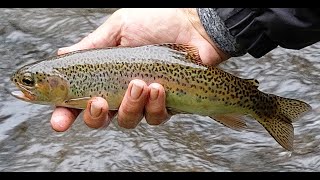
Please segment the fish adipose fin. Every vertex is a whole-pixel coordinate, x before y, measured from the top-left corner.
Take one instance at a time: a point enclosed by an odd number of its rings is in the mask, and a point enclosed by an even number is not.
[[[243,79],[253,86],[257,88],[259,87],[259,81],[255,79]]]

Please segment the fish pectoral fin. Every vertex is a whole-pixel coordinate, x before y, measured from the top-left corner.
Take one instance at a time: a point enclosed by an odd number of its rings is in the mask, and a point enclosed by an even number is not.
[[[227,114],[225,115],[215,115],[209,116],[213,119],[227,127],[228,127],[234,130],[239,131],[243,130],[247,128],[244,117],[243,115],[233,114]]]
[[[86,106],[88,101],[91,97],[81,97],[83,98],[78,98],[66,100],[64,103],[65,106],[68,107],[83,109],[87,107]]]

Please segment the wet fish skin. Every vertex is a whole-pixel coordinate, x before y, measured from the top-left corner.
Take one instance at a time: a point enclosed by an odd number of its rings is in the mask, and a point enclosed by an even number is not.
[[[242,79],[215,67],[210,67],[202,64],[197,48],[188,45],[174,44],[160,44],[137,47],[124,47],[84,50],[74,52],[58,56],[28,65],[20,69],[11,78],[25,95],[14,95],[16,97],[29,102],[41,104],[51,104],[68,107],[84,109],[88,100],[94,96],[100,96],[107,99],[110,109],[117,110],[121,102],[130,81],[134,79],[142,79],[148,84],[155,82],[162,84],[166,92],[166,106],[172,113],[190,113],[209,116],[228,127],[238,130],[245,128],[244,115],[250,115],[262,125],[281,146],[288,150],[293,150],[293,129],[292,122],[311,109],[311,106],[304,102],[297,100],[280,97],[272,94],[264,93],[258,90],[258,82],[253,79]]]

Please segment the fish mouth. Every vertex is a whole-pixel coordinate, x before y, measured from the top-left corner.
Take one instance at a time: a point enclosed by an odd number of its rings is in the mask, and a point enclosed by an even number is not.
[[[18,87],[22,90],[20,91],[12,91],[10,94],[15,97],[22,100],[30,102],[30,101],[34,101],[35,99],[35,94],[30,91],[29,88],[28,88],[23,85],[19,83],[17,83]]]
[[[28,102],[31,101],[33,101],[21,91],[14,91],[10,93],[12,94],[11,95],[21,100],[28,101]]]

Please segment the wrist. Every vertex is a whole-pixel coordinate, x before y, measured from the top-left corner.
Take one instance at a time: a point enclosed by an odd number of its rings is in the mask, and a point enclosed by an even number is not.
[[[221,62],[226,60],[230,58],[231,56],[227,53],[222,50],[210,37],[202,24],[196,8],[184,8],[183,11],[186,16],[193,27],[202,37],[210,43],[220,57]]]
[[[200,20],[201,23],[209,36],[216,44],[221,50],[232,57],[240,56],[245,54],[246,52],[242,47],[241,45],[237,43],[236,39],[231,33],[225,23],[226,17],[222,18],[220,17],[221,13],[219,14],[218,12],[219,8],[197,8],[197,12],[199,16]],[[228,11],[228,9],[220,9],[223,11]]]

